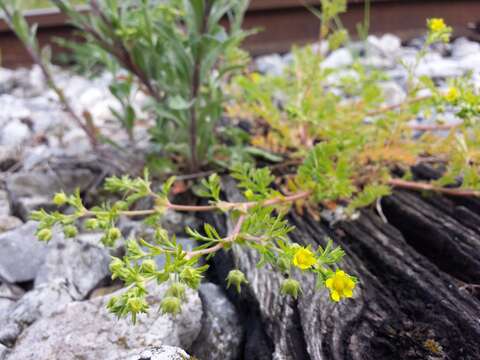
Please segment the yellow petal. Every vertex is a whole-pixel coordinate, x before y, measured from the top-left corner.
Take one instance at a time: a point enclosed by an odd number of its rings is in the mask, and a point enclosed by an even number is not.
[[[352,279],[348,278],[346,282],[346,288],[352,290],[353,290],[355,286],[355,282]]]
[[[351,298],[353,295],[353,294],[352,290],[348,289],[344,289],[343,294],[343,296],[347,298]]]
[[[332,289],[333,287],[333,280],[332,278],[328,278],[325,283],[325,285],[328,289]]]
[[[336,272],[336,276],[344,277],[346,274],[343,270],[337,270]]]
[[[332,291],[331,294],[331,299],[336,302],[339,302],[340,300],[340,294],[336,291]]]

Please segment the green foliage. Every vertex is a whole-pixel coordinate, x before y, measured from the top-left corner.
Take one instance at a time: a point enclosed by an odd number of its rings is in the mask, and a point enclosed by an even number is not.
[[[172,204],[169,197],[176,178],[169,178],[157,191],[152,186],[148,172],[141,178],[113,177],[106,180],[104,189],[115,194],[117,200],[86,209],[78,192],[74,195],[56,194],[53,200],[58,207],[69,206],[72,210],[67,213],[39,211],[33,212],[32,219],[39,221],[37,236],[44,242],[52,239],[55,228],[61,228],[66,237],[75,237],[79,228],[103,232],[102,244],[110,246],[121,240],[125,240],[125,255],[120,258],[113,258],[110,267],[113,279],[119,279],[127,285],[123,292],[109,300],[108,309],[119,317],[131,315],[133,321],[150,309],[147,300],[149,282],[168,283],[168,288],[160,305],[161,313],[177,315],[188,295],[188,288],[197,290],[208,267],[203,260],[234,247],[247,248],[259,254],[258,266],[267,266],[285,276],[279,291],[296,299],[302,292],[301,284],[296,278],[301,271],[316,276],[318,289],[327,288],[333,302],[352,297],[358,279],[337,268],[346,253],[329,240],[325,247],[301,246],[290,241],[289,235],[293,228],[285,218],[293,201],[314,211],[317,204],[344,206],[348,215],[391,193],[393,170],[410,174],[409,169],[424,158],[439,158],[447,171],[433,186],[453,185],[461,178],[463,187],[480,190],[480,130],[478,126],[480,96],[467,77],[453,81],[448,92],[438,89],[431,78],[415,78],[415,69],[431,44],[448,40],[451,30],[440,18],[428,21],[427,39],[414,64],[404,64],[409,76],[407,100],[400,104],[384,107],[381,83],[387,76],[356,61],[347,74],[325,66],[325,56],[349,39],[338,17],[346,8],[346,0],[321,0],[321,11],[311,10],[321,19],[320,38],[328,42],[328,50],[325,54],[311,47],[293,50],[294,62],[282,76],[265,76],[255,73],[236,76],[230,90],[239,100],[228,108],[230,116],[240,111],[246,117],[262,120],[253,124],[251,146],[237,153],[248,141],[243,133],[230,130],[234,142],[227,151],[216,143],[214,133],[225,104],[221,83],[244,64],[237,46],[246,34],[239,28],[247,1],[219,0],[193,0],[156,2],[144,0],[134,6],[132,1],[105,0],[101,3],[91,0],[91,15],[80,15],[66,0],[53,0],[84,33],[88,46],[95,48],[96,61],[115,73],[127,69],[128,76],[112,86],[111,91],[120,101],[123,111],[113,113],[132,137],[136,118],[130,99],[136,85],[152,97],[151,109],[157,115],[157,127],[152,130],[152,135],[163,153],[190,160],[190,170],[197,170],[204,162],[213,160],[224,166],[235,162],[230,171],[245,199],[241,202],[223,201],[220,177],[214,173],[195,187],[196,194],[210,200],[207,206]],[[187,250],[161,227],[160,220],[168,210],[189,211],[222,211],[234,224],[229,234],[223,234],[207,222],[202,229],[186,229],[187,234],[197,243],[195,248]],[[434,110],[439,113],[452,106],[463,121],[443,137],[427,132],[414,139],[414,132],[409,123],[416,115]],[[269,168],[258,168],[242,161],[250,156],[259,156],[272,162],[285,158],[300,164],[296,173],[287,175],[283,182],[277,180]],[[125,238],[117,226],[120,216],[141,216],[154,231],[153,239]],[[224,280],[239,292],[248,282],[248,275],[235,268]],[[28,42],[33,36],[22,20],[15,20],[18,31]],[[136,208],[140,199],[153,199],[153,208],[140,210]],[[219,20],[229,14],[230,30],[220,27]],[[164,257],[165,265],[160,268],[155,261],[158,256]],[[419,98],[418,93],[429,89],[430,96]],[[207,154],[201,160],[197,154]]]
[[[240,27],[248,1],[229,0],[141,1],[91,1],[92,15],[83,15],[77,12],[67,0],[53,0],[60,10],[68,15],[81,32],[92,51],[78,54],[81,58],[88,57],[88,63],[102,64],[115,75],[122,68],[130,73],[126,80],[113,84],[110,90],[122,105],[122,112],[113,111],[114,115],[127,130],[131,138],[136,115],[131,105],[132,83],[137,81],[152,99],[149,109],[156,115],[156,126],[150,131],[159,152],[165,155],[181,157],[190,161],[190,170],[195,171],[203,164],[211,162],[220,146],[213,135],[222,113],[224,98],[221,83],[246,63],[247,57],[238,47],[247,34]],[[224,16],[230,20],[228,30],[219,23]]]
[[[357,58],[348,70],[327,68],[324,61],[326,57],[336,46],[330,46],[327,52],[323,53],[311,47],[293,50],[293,62],[281,76],[262,75],[255,73],[242,75],[235,78],[230,89],[240,103],[229,109],[230,115],[258,119],[252,125],[253,131],[252,144],[263,149],[291,159],[304,158],[304,163],[299,168],[292,186],[310,190],[315,201],[346,205],[347,214],[352,215],[358,208],[370,205],[391,192],[394,170],[408,174],[410,167],[427,159],[446,166],[446,173],[432,186],[459,185],[466,190],[480,190],[479,183],[480,164],[478,154],[480,102],[479,92],[467,76],[452,80],[448,91],[438,88],[433,80],[424,76],[418,79],[415,74],[416,69],[431,45],[435,43],[448,41],[452,29],[440,19],[430,19],[428,23],[427,39],[413,64],[404,64],[409,77],[407,98],[401,103],[391,106],[385,106],[381,82],[388,80],[387,74],[362,64]],[[414,137],[416,129],[411,126],[411,120],[421,115],[428,116],[434,110],[441,130],[443,111],[454,109],[461,123],[445,129],[451,133],[447,136],[437,132],[434,125],[431,131],[425,131]],[[338,12],[343,11],[343,2],[322,1],[322,11],[318,14],[324,24],[330,24]],[[334,33],[330,25],[322,34],[343,37]],[[417,95],[428,90],[431,95],[423,96]]]
[[[202,265],[201,258],[213,256],[221,249],[228,250],[235,246],[246,247],[257,251],[261,257],[258,266],[269,265],[289,277],[289,281],[282,286],[283,293],[297,297],[301,290],[300,284],[294,280],[295,274],[294,268],[311,272],[325,281],[333,272],[344,253],[329,242],[327,247],[314,250],[290,242],[288,235],[293,229],[284,218],[291,203],[297,199],[306,199],[310,194],[307,190],[284,196],[270,187],[273,177],[268,168],[254,169],[246,165],[239,165],[231,172],[239,181],[239,188],[247,194],[247,202],[229,202],[221,199],[221,185],[218,175],[214,174],[202,182],[201,194],[212,199],[207,207],[174,205],[168,200],[174,177],[165,182],[158,192],[152,190],[148,173],[142,178],[133,179],[127,176],[110,178],[105,181],[105,189],[121,198],[90,209],[85,207],[78,192],[74,195],[56,194],[53,199],[58,206],[70,206],[74,211],[68,214],[56,211],[49,213],[43,210],[32,213],[32,219],[39,221],[37,235],[41,241],[50,241],[55,228],[62,228],[66,237],[75,237],[81,224],[87,230],[101,230],[104,234],[102,240],[105,246],[112,246],[123,237],[117,226],[120,216],[144,216],[145,222],[155,230],[152,240],[131,237],[125,240],[125,255],[121,258],[113,257],[110,266],[113,279],[119,279],[127,285],[123,292],[109,301],[108,309],[120,318],[130,314],[134,323],[139,314],[148,312],[149,306],[147,300],[149,282],[168,283],[168,288],[160,306],[160,311],[173,315],[178,314],[187,296],[186,288],[197,289],[209,265]],[[168,209],[176,210],[180,208],[184,211],[222,211],[234,221],[234,229],[227,235],[222,235],[211,225],[206,223],[202,231],[187,228],[187,232],[191,238],[197,241],[198,246],[188,251],[160,226],[160,219]],[[239,270],[232,270],[226,278],[227,286],[233,286],[239,293],[242,285],[248,284],[246,276]],[[129,210],[142,198],[154,198],[155,207],[143,210]],[[154,260],[159,256],[165,257],[165,265],[160,269]],[[305,171],[303,175],[307,183],[314,181]]]
[[[50,0],[22,0],[18,1],[19,10],[27,10],[36,9],[51,8],[52,6]],[[86,4],[86,0],[70,0],[71,4],[79,5],[83,5]]]
[[[303,165],[298,168],[298,182],[311,189],[316,200],[349,198],[352,194],[354,190],[352,182],[352,167],[351,169],[349,149],[342,144],[328,143],[320,143],[308,154]]]

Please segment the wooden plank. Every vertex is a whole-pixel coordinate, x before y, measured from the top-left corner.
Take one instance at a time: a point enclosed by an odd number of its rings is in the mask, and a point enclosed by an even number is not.
[[[425,30],[425,19],[429,17],[443,17],[448,24],[454,27],[456,36],[472,36],[476,34],[471,29],[480,23],[480,0],[372,0],[370,33],[379,34],[389,32],[395,33],[403,39],[407,39],[417,35]],[[246,28],[259,28],[264,30],[245,41],[245,48],[255,55],[288,51],[292,45],[300,45],[317,40],[319,24],[318,19],[305,8],[304,4],[317,5],[320,0],[252,0],[244,22]],[[72,38],[74,29],[66,23],[66,18],[57,11],[52,9],[27,12],[27,21],[32,24],[36,23],[40,26],[38,31],[40,43],[44,45],[52,45],[54,37],[61,37]],[[2,66],[15,67],[30,65],[31,60],[19,41],[15,37],[4,21],[0,19],[0,49]],[[363,0],[349,0],[349,10],[341,17],[345,26],[354,33],[356,24],[362,21],[364,12]],[[60,50],[57,46],[53,46],[54,53]],[[83,7],[83,12],[88,8]]]

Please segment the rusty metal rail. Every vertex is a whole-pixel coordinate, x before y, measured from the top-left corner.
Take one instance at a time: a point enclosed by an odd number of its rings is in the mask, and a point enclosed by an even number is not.
[[[443,17],[448,24],[454,27],[456,36],[466,36],[479,38],[479,34],[475,29],[480,27],[480,0],[371,0],[371,13],[370,32],[375,34],[392,32],[398,35],[403,39],[408,39],[424,31],[426,17]],[[263,30],[246,41],[245,47],[255,55],[286,51],[294,44],[302,44],[317,40],[319,25],[318,19],[310,13],[305,4],[314,5],[318,4],[320,0],[252,0],[245,19],[245,28],[259,28]],[[56,37],[73,38],[74,28],[66,22],[66,17],[54,10],[30,11],[27,15],[28,22],[39,24],[38,34],[40,43],[52,45],[54,52],[59,50],[52,40]],[[0,19],[0,53],[2,66],[15,67],[30,65],[31,61],[21,44],[7,26],[4,21]],[[364,0],[349,0],[348,12],[341,17],[343,23],[351,31],[355,31],[356,24],[362,21],[364,12]]]

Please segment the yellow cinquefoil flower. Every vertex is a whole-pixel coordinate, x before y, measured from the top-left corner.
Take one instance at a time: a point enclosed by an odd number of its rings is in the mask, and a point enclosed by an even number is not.
[[[338,302],[343,298],[351,298],[353,295],[353,290],[356,284],[355,283],[348,274],[341,270],[337,270],[333,275],[326,280],[325,285],[330,291],[330,296],[333,301]]]
[[[441,18],[433,18],[428,20],[428,25],[429,29],[433,32],[440,32],[446,29],[446,25],[443,19]]]
[[[460,93],[458,89],[455,87],[450,87],[446,94],[444,95],[445,99],[449,102],[454,102],[460,97]]]
[[[254,84],[258,84],[260,81],[262,77],[262,75],[257,72],[252,72],[250,75],[250,77],[252,81]]]
[[[293,265],[303,270],[306,270],[313,266],[316,262],[316,259],[313,252],[309,249],[307,248],[300,247],[296,252],[293,259]]]

